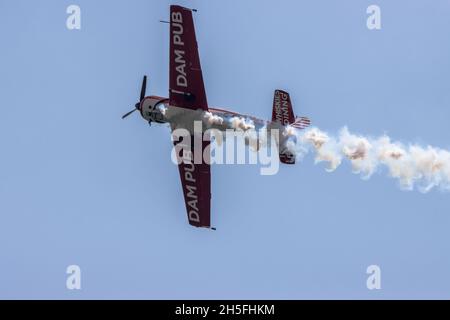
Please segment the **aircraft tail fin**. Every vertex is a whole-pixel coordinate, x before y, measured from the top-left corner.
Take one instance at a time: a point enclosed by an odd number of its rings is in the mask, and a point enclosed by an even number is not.
[[[272,120],[273,122],[277,122],[285,126],[290,124],[295,121],[292,105],[289,93],[281,90],[275,90],[274,95],[273,105]]]
[[[275,90],[274,95],[272,115],[272,121],[282,124],[284,126],[289,126],[293,127],[297,129],[303,129],[307,127],[311,124],[310,119],[306,117],[295,117],[293,111],[292,105],[289,93],[285,91],[281,90]],[[282,148],[281,146],[285,145],[284,141],[280,141],[279,152],[279,157],[281,162],[287,164],[295,164],[295,155],[286,148]]]

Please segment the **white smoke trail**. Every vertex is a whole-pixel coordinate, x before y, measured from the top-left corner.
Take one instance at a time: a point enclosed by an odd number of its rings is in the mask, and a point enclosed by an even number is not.
[[[439,148],[429,146],[425,147],[413,144],[407,145],[398,142],[394,142],[386,135],[376,138],[371,138],[353,134],[345,127],[341,129],[336,137],[331,136],[315,127],[302,131],[287,127],[284,134],[296,136],[297,144],[286,144],[291,152],[301,156],[311,150],[315,153],[315,163],[323,162],[327,164],[326,171],[333,172],[344,160],[348,160],[351,164],[353,172],[361,175],[363,179],[368,179],[375,172],[382,167],[386,167],[391,177],[398,179],[402,189],[411,190],[416,186],[422,192],[427,192],[435,186],[445,190],[450,190],[450,152]]]
[[[350,133],[346,126],[339,131],[338,136],[333,136],[315,127],[304,130],[299,130],[288,125],[282,134],[285,138],[280,148],[286,148],[296,156],[298,161],[311,150],[315,153],[315,163],[325,162],[327,171],[332,172],[338,168],[344,160],[349,160],[353,173],[360,174],[363,179],[369,179],[372,175],[383,167],[387,168],[389,175],[398,180],[401,188],[407,190],[413,190],[415,186],[422,192],[427,192],[433,188],[438,187],[444,190],[450,190],[450,151],[430,146],[424,147],[413,144],[405,145],[399,142],[393,142],[386,134],[377,138],[366,137]],[[223,126],[224,129],[235,129],[243,132],[245,136],[245,142],[253,146],[255,150],[262,146],[267,146],[266,137],[257,136],[253,121],[247,118],[234,116],[223,118],[206,111],[203,117],[206,124]]]
[[[233,116],[223,117],[216,115],[210,112],[206,111],[203,114],[203,119],[205,123],[210,126],[215,125],[224,126],[223,129],[232,129],[245,131],[255,129],[255,123],[250,119],[245,117],[239,116]]]
[[[254,123],[251,119],[245,117],[239,116],[229,116],[223,117],[216,115],[210,112],[206,111],[203,114],[203,120],[208,129],[213,126],[221,128],[222,130],[231,129],[242,133],[245,143],[251,147],[256,152],[260,147],[265,145],[267,142],[265,138],[259,136],[256,130],[257,129]],[[263,128],[259,128],[260,131]]]
[[[203,115],[203,118],[205,122],[209,125],[222,125],[224,121],[225,120],[221,117],[217,115],[212,114],[211,112],[205,111]]]

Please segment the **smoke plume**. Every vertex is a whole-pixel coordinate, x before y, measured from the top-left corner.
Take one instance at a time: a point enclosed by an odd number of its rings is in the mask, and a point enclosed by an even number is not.
[[[416,187],[420,191],[426,193],[435,187],[445,190],[450,190],[450,151],[430,146],[425,147],[415,144],[405,144],[391,140],[390,136],[384,135],[376,138],[368,137],[351,133],[347,127],[343,127],[337,135],[331,135],[315,127],[300,130],[291,126],[286,126],[281,137],[279,149],[287,149],[296,156],[297,160],[301,160],[307,153],[314,153],[315,163],[325,163],[325,170],[332,173],[345,161],[350,162],[353,173],[358,174],[364,179],[369,179],[375,172],[387,170],[388,175],[397,180],[401,188],[407,190],[412,190]],[[262,128],[256,128],[252,120],[245,117],[234,116],[222,118],[209,112],[204,112],[203,119],[207,126],[218,125],[224,129],[232,129],[244,132],[246,143],[255,146],[254,150],[267,145],[266,137],[258,136],[255,131]]]
[[[425,147],[413,144],[405,145],[399,142],[394,142],[386,135],[374,138],[353,134],[345,127],[340,130],[337,136],[333,136],[315,127],[301,131],[287,127],[285,134],[296,136],[297,143],[288,143],[287,147],[300,158],[311,150],[314,154],[316,163],[322,162],[326,163],[326,170],[331,172],[337,169],[343,161],[350,161],[353,173],[360,174],[363,179],[369,179],[371,175],[385,167],[390,176],[397,179],[402,189],[411,190],[416,187],[422,192],[427,192],[435,187],[446,190],[450,190],[450,152],[442,149],[430,146]]]

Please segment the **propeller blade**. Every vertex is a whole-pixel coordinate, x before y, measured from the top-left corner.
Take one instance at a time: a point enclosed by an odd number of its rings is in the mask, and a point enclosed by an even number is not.
[[[146,89],[147,80],[147,76],[144,76],[143,79],[141,90],[140,99],[141,102],[145,97]]]
[[[122,116],[122,119],[124,119],[130,115],[137,110],[136,108],[131,111]]]
[[[130,115],[137,110],[141,109],[140,108],[140,105],[142,101],[145,97],[147,81],[147,77],[148,76],[144,75],[142,84],[140,98],[139,102],[136,103],[135,107],[136,108],[122,116],[122,119],[124,119]]]

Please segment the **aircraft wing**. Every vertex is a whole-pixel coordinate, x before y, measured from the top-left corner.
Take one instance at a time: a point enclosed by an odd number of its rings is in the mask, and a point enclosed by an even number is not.
[[[207,101],[204,86],[193,20],[191,9],[185,8],[180,6],[172,5],[170,8],[170,73],[169,77],[170,105],[195,110],[199,109],[208,110]]]
[[[189,224],[198,227],[211,228],[210,217],[211,189],[211,182],[209,158],[211,154],[207,154],[207,159],[202,158],[202,163],[198,164],[194,164],[193,153],[191,152],[176,152],[179,163],[179,170],[187,213]],[[210,144],[210,141],[202,141],[202,154],[207,146]],[[182,140],[180,141],[174,141],[175,147],[181,147],[182,143],[186,144],[186,142]],[[194,150],[194,135],[191,135],[191,150]],[[209,161],[206,164],[205,160]]]

